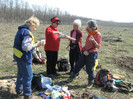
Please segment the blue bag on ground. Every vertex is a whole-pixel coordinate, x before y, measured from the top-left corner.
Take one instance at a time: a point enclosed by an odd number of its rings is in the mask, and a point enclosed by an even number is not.
[[[52,83],[52,79],[48,77],[44,77],[42,74],[34,73],[33,74],[32,85],[32,89],[42,90],[47,89],[46,84],[47,84],[51,85]]]

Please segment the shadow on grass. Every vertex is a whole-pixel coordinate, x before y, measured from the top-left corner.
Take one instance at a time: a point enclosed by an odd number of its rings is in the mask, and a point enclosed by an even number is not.
[[[18,77],[16,76],[2,76],[4,77],[0,77],[0,80],[6,79],[10,79]]]
[[[0,99],[17,99],[16,94],[12,93],[9,92],[11,91],[0,91]],[[19,97],[19,99],[20,99],[20,98]]]

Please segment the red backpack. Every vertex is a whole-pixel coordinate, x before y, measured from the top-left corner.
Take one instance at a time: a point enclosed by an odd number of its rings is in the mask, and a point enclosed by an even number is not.
[[[98,71],[95,78],[95,84],[99,86],[104,86],[108,80],[110,80],[112,77],[110,72],[106,69],[102,69]]]

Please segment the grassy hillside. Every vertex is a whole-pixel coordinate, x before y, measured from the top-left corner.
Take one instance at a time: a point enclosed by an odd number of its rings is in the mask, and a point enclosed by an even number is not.
[[[98,52],[99,52],[99,56],[98,57],[99,61],[102,66],[102,68],[105,68],[111,71],[111,73],[115,73],[124,76],[125,80],[133,83],[133,42],[133,32],[133,28],[129,27],[117,26],[99,26],[99,28],[102,34],[103,38],[102,45]],[[12,48],[14,39],[17,29],[18,25],[22,25],[20,24],[6,24],[0,23],[0,79],[8,79],[12,78],[16,76],[17,70],[16,64],[13,60],[12,55]],[[81,70],[80,75],[73,82],[68,85],[69,89],[74,91],[78,93],[81,93],[85,91],[85,88],[87,84],[87,73],[83,70]],[[119,99],[120,97],[123,99],[128,99],[133,98],[133,94],[132,93],[126,94],[116,92],[114,93],[105,92],[101,91],[101,88],[97,87],[93,87],[93,88],[89,90],[99,96],[105,97],[108,99]],[[64,57],[68,58],[69,53],[68,52],[65,48],[66,48],[69,42],[69,40],[63,39],[62,38],[60,46],[59,57],[57,58]],[[38,27],[37,31],[33,33],[36,41],[46,37],[45,36],[44,31],[48,25],[44,25],[40,24],[42,25]],[[42,73],[46,76],[46,66],[44,65],[33,65],[33,71],[38,73]],[[0,97],[2,97],[2,99],[8,99],[7,95],[7,91],[11,97],[15,97],[12,95],[16,94],[14,92],[10,92],[10,90],[0,88]],[[61,73],[60,72],[58,73],[62,74],[59,78],[53,79],[54,83],[57,84],[63,84],[62,81],[65,81],[69,75],[66,75],[65,72]],[[69,34],[72,27],[71,25],[60,25],[58,29],[62,32],[66,34]],[[85,31],[85,26],[82,26],[81,30],[83,31],[83,45],[84,45],[86,38],[87,34]],[[42,46],[40,49],[45,56],[45,53]],[[36,96],[38,92],[35,91],[34,93]],[[14,90],[14,87],[12,87],[12,90]],[[9,99],[13,99],[15,98],[11,98]],[[96,72],[98,71],[97,69]]]

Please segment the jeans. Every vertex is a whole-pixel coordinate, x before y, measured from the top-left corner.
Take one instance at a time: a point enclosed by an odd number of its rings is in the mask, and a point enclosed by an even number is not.
[[[86,71],[88,75],[88,79],[90,82],[94,80],[95,76],[94,75],[94,71],[95,61],[97,58],[97,52],[91,52],[91,54],[90,52],[88,56],[86,56],[82,54],[80,57],[78,62],[77,63],[77,64],[74,69],[73,72],[75,74],[79,73],[79,72],[84,66],[85,64],[86,66]]]
[[[32,67],[32,63],[27,62],[20,60],[22,61],[18,60],[17,61],[17,66],[18,70],[17,75],[16,90],[17,93],[21,93],[23,90],[23,95],[26,96],[31,96],[32,92],[31,87],[31,83],[33,76]]]

